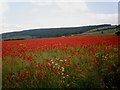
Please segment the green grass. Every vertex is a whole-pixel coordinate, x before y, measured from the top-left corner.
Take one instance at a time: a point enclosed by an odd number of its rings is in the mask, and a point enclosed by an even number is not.
[[[110,49],[110,53],[105,50],[106,46],[95,46],[97,47],[79,48],[66,48],[65,50],[61,49],[53,50],[47,50],[30,52],[26,55],[32,57],[32,64],[29,63],[27,59],[27,57],[23,58],[14,57],[13,59],[10,55],[9,57],[3,56],[3,69],[2,67],[3,73],[3,88],[87,88],[93,88],[118,87],[113,85],[113,84],[116,80],[115,79],[111,80],[110,79],[111,76],[113,78],[115,74],[114,68],[117,68],[119,63],[118,58],[118,50],[113,48],[114,47],[106,47]],[[48,63],[52,63],[53,62],[54,63],[53,68],[50,69],[50,67]],[[56,70],[58,67],[62,67],[62,69],[58,71],[57,75],[54,74],[56,74]],[[94,53],[90,53],[91,48],[92,49],[94,49],[97,51]],[[44,62],[45,59],[51,60],[53,61],[48,62]],[[92,60],[95,60],[101,64],[94,64],[96,63]],[[21,71],[24,75],[23,77],[21,76],[20,78],[20,73]],[[8,74],[10,74],[10,79],[8,79]],[[46,65],[46,67],[45,67],[41,65]],[[33,66],[36,64],[38,66]],[[107,77],[108,79],[104,78]],[[63,62],[66,61],[66,63]],[[21,63],[24,62],[24,64]],[[109,85],[106,84],[110,83],[109,84]],[[100,49],[101,51],[98,50]],[[35,54],[36,56],[33,55]],[[57,61],[60,60],[59,62]]]
[[[116,33],[115,29],[110,29],[106,30],[103,30],[99,31],[95,30],[93,31],[95,32],[91,31],[89,31],[81,34],[101,34],[101,31],[104,31],[103,32],[103,34],[106,34],[115,35],[115,31]]]

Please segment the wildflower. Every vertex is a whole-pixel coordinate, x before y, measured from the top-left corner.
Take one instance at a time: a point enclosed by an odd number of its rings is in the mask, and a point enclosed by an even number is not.
[[[62,62],[63,62],[63,60],[59,60]]]
[[[49,60],[48,59],[44,59],[44,62],[49,62]]]
[[[77,69],[79,67],[76,65],[75,64],[74,69]]]
[[[61,74],[64,75],[64,73]]]
[[[97,51],[95,49],[91,49],[90,52],[95,53]]]
[[[82,55],[85,55],[85,52],[81,52]]]
[[[57,69],[60,71],[62,71],[62,68],[60,67]]]
[[[76,55],[76,51],[74,51],[73,53],[72,51],[72,56]]]
[[[59,64],[56,63],[55,65],[57,66]]]
[[[70,75],[67,74],[66,76],[68,77]]]
[[[54,64],[54,62],[51,63]]]
[[[47,64],[50,65],[50,63]]]
[[[63,60],[66,62],[67,60],[68,59]]]
[[[45,64],[41,64],[42,67],[45,68],[46,68],[46,65]]]
[[[51,60],[52,63],[53,61],[53,59],[49,59]]]
[[[63,80],[65,77],[66,76],[63,76]]]
[[[71,66],[70,65],[70,63],[66,64],[67,67]]]
[[[110,50],[110,49],[107,48],[106,52],[108,52],[109,54]]]
[[[19,78],[20,77],[21,78],[25,76],[24,73],[20,72]]]
[[[79,70],[75,70],[79,73],[83,72],[80,70]]]
[[[8,76],[7,76],[10,81],[11,79],[11,77],[9,73]]]
[[[60,67],[62,68],[62,72],[64,72],[64,67]]]
[[[52,69],[53,67],[52,63],[51,65],[50,63],[49,68]]]
[[[95,60],[93,60],[93,62],[95,65],[99,65],[101,63]]]
[[[54,76],[57,76],[58,74],[58,72],[56,72],[55,71]]]
[[[60,62],[60,59],[56,60],[59,62]]]
[[[34,67],[37,67],[37,64],[34,64]]]

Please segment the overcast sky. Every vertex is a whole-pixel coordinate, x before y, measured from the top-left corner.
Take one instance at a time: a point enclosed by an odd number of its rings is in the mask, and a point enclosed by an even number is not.
[[[13,2],[8,2],[8,1],[0,3],[0,15],[3,15],[1,16],[0,17],[0,24],[2,28],[1,30],[0,28],[0,33],[15,31],[18,31],[26,29],[39,28],[62,27],[77,26],[81,26],[101,24],[118,24],[118,4],[117,0],[113,0],[110,2],[107,1],[109,0],[104,0],[104,2],[98,2],[98,0],[92,0],[95,2],[91,2],[91,0],[39,0],[39,2],[37,2],[34,0],[23,0],[25,1],[21,0],[21,2],[15,2],[15,0],[11,1]]]

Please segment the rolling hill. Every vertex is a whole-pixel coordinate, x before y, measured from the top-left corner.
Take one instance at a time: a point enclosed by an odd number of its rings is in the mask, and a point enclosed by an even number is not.
[[[24,39],[39,38],[46,38],[51,37],[66,36],[76,34],[80,34],[84,33],[88,32],[86,33],[100,31],[106,30],[107,31],[109,29],[114,29],[115,27],[115,25],[108,24],[105,24],[101,25],[96,25],[90,26],[74,27],[58,28],[51,28],[39,29],[35,29],[25,30],[17,32],[12,32],[0,34],[2,35],[2,40],[7,40],[20,39]]]

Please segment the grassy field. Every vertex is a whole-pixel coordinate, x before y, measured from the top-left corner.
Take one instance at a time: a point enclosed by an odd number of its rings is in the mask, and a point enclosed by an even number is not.
[[[66,37],[50,38],[25,40],[13,41],[3,41],[3,49],[2,66],[3,66],[2,70],[3,80],[2,82],[3,88],[118,88],[120,85],[119,80],[120,82],[119,72],[120,74],[120,62],[118,59],[118,42],[119,36],[109,35],[82,35],[80,36],[70,36]]]
[[[116,29],[108,29],[104,30],[104,28],[99,30],[95,29],[94,29],[84,33],[82,34],[101,34],[102,30],[103,32],[103,34],[108,35],[115,35]]]

